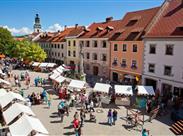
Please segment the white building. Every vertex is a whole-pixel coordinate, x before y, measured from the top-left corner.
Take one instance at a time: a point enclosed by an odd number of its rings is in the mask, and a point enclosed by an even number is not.
[[[154,19],[150,25],[149,30],[144,39],[144,46],[145,44],[144,53],[144,62],[143,79],[143,83],[146,85],[153,85],[155,89],[159,89],[162,95],[166,95],[170,93],[171,92],[176,95],[180,95],[183,96],[183,60],[182,62],[183,56],[183,24],[181,20],[183,17],[183,5],[180,0],[171,0],[173,1],[168,0],[170,1],[165,1],[160,10],[154,18]],[[181,6],[181,10],[173,10]]]

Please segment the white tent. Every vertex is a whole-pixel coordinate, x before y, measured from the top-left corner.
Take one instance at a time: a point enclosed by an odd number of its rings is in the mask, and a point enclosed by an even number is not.
[[[55,64],[57,63],[48,63],[47,67],[51,67],[51,68],[57,65]]]
[[[0,78],[0,83],[1,83],[5,84],[10,85],[10,82],[7,81]]]
[[[36,67],[40,65],[40,63],[39,62],[35,62],[31,65],[35,67]]]
[[[58,77],[54,80],[59,83],[61,83],[65,81],[67,79],[65,77],[61,76]]]
[[[69,89],[75,89],[73,88],[77,89],[81,89],[85,88],[85,86],[86,82],[78,80],[71,80],[70,84],[68,86]]]
[[[41,67],[47,67],[48,63],[42,63],[38,66]]]
[[[11,92],[8,92],[8,93],[0,97],[0,104],[2,108],[3,108],[9,104],[11,102],[15,100],[25,101],[25,100],[20,94]]]
[[[120,85],[115,85],[115,93],[121,95],[133,95],[132,86]]]
[[[48,132],[44,126],[42,124],[39,119],[32,117],[28,116],[24,114],[23,116],[19,118],[16,122],[9,126],[9,131],[10,129],[11,136],[27,136],[33,131],[44,134],[48,134]]]
[[[109,89],[111,88],[111,85],[107,84],[100,83],[96,83],[93,90],[98,92],[109,93]]]
[[[8,124],[12,121],[19,115],[22,113],[24,113],[28,115],[35,116],[35,115],[30,108],[30,107],[17,103],[14,104],[8,108],[4,113],[3,111],[3,116],[5,120],[6,124]]]
[[[6,93],[7,95],[7,91],[5,89],[1,88],[0,91],[0,97],[5,95]]]
[[[50,79],[55,80],[59,75],[60,74],[54,73],[50,76]]]
[[[152,86],[137,86],[138,94],[139,95],[155,95],[155,94],[154,90]]]
[[[58,74],[59,75],[62,73],[58,72],[56,69],[51,72]]]
[[[64,70],[60,68],[56,68],[56,69],[61,75],[64,71]]]

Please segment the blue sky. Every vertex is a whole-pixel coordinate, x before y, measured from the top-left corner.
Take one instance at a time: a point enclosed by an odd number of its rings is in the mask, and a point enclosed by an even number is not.
[[[52,31],[60,29],[65,25],[72,26],[76,23],[80,25],[88,25],[93,22],[104,21],[106,17],[113,16],[115,20],[122,18],[126,12],[144,9],[159,6],[165,1],[163,0],[0,0],[0,26],[3,26],[9,29],[15,35],[17,35],[31,32],[32,30],[34,18],[36,13],[40,14],[41,22],[43,30]]]

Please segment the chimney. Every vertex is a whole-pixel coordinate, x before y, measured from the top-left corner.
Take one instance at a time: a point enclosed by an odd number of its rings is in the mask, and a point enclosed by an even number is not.
[[[113,17],[107,17],[106,20],[106,22],[112,21],[113,19]]]
[[[58,33],[60,33],[60,30],[58,30]]]
[[[78,24],[75,24],[75,28],[79,27],[78,26]]]
[[[67,25],[65,25],[64,28],[65,31],[67,29]]]

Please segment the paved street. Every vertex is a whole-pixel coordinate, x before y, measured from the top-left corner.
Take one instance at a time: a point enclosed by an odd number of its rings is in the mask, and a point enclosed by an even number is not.
[[[115,126],[110,126],[106,124],[107,118],[107,114],[108,108],[103,109],[103,113],[95,113],[97,119],[97,123],[92,123],[88,121],[90,115],[86,115],[86,121],[82,130],[84,136],[94,135],[103,136],[111,136],[111,135],[115,136],[124,135],[124,136],[131,135],[141,135],[140,131],[135,130],[131,130],[129,131],[122,125],[126,125],[126,121],[123,119],[126,115],[126,109],[123,107],[117,107],[118,115],[118,119]],[[48,109],[46,104],[32,106],[32,109],[37,116],[41,121],[45,127],[46,127],[50,134],[51,135],[61,135],[59,136],[66,135],[74,135],[74,129],[70,126],[73,119],[74,111],[75,113],[76,109],[72,109],[69,116],[65,116],[64,118],[64,122],[60,124],[60,119],[57,115],[57,106],[59,102],[58,96],[54,94],[53,96],[51,109]],[[153,123],[145,122],[144,128],[150,130],[150,135],[155,136],[163,135],[166,136],[170,136],[174,134],[169,130],[169,126],[168,125],[166,125],[170,123],[169,116],[168,114],[160,119],[156,119],[151,122]],[[43,89],[40,87],[33,87],[33,80],[31,82],[32,86],[27,91],[26,89],[25,95],[30,94],[33,92],[41,92]],[[47,78],[48,74],[32,72],[30,72],[31,80],[38,76],[40,77]],[[19,71],[14,71],[12,72],[18,74],[21,72]],[[53,91],[52,90],[48,90],[48,92],[52,93]],[[148,119],[147,115],[146,117],[145,115],[145,119]]]

